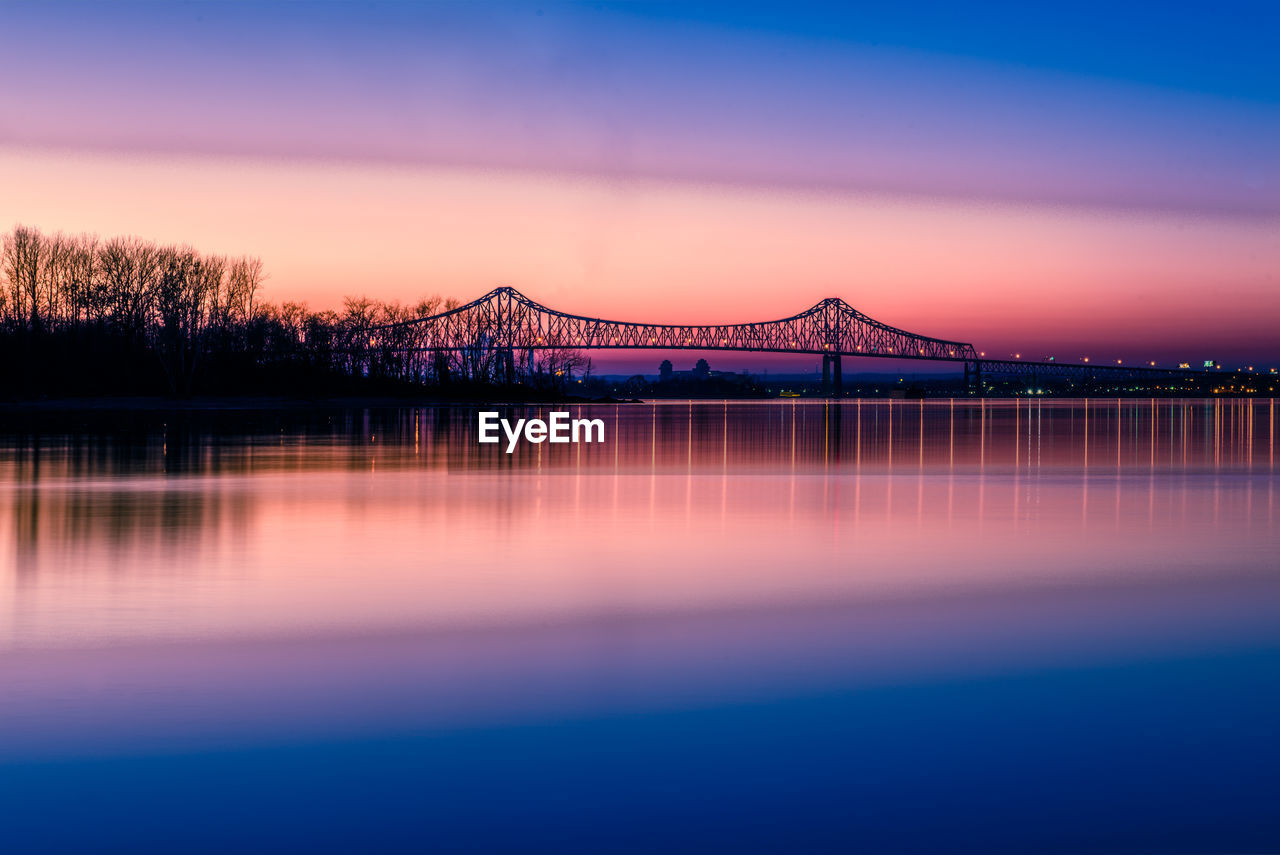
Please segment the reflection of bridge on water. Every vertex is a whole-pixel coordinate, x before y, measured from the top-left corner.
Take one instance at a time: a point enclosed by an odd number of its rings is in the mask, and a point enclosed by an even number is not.
[[[463,306],[439,314],[371,328],[367,344],[350,354],[355,369],[375,354],[399,354],[397,369],[407,377],[420,379],[447,374],[450,358],[475,360],[479,354],[496,357],[498,379],[514,379],[520,361],[532,366],[534,351],[584,349],[716,350],[822,355],[824,388],[838,396],[843,394],[843,357],[922,360],[963,363],[967,386],[981,391],[983,376],[1027,378],[1033,384],[1055,378],[1070,378],[1086,382],[1131,380],[1141,384],[1208,377],[1207,372],[1180,369],[1064,362],[985,359],[970,343],[928,337],[899,329],[870,318],[838,298],[827,298],[801,313],[780,320],[718,325],[674,325],[614,321],[569,314],[544,307],[509,287],[501,287]]]

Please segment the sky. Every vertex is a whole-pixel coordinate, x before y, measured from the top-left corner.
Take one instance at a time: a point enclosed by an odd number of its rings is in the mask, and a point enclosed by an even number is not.
[[[553,308],[623,320],[688,323],[768,320],[793,314],[828,296],[839,296],[872,317],[921,334],[972,342],[990,356],[1280,363],[1280,53],[1273,48],[1280,8],[1263,4],[874,4],[240,3],[111,4],[5,3],[0,96],[0,229],[22,223],[53,231],[135,234],[221,253],[260,255],[270,274],[263,296],[336,308],[347,293],[410,301],[431,293],[467,299],[506,284]],[[603,368],[648,367],[652,354],[599,356]],[[713,367],[757,364],[744,357],[717,355]]]

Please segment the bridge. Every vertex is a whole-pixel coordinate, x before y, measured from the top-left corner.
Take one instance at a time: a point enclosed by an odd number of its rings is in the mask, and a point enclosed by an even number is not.
[[[534,352],[597,349],[716,350],[822,355],[824,387],[837,396],[843,394],[842,357],[920,360],[964,363],[966,381],[981,390],[983,377],[1064,378],[1153,381],[1204,377],[1206,372],[1151,367],[1059,362],[987,359],[969,343],[925,336],[900,329],[868,317],[839,298],[826,298],[798,314],[778,320],[720,325],[676,325],[615,321],[566,313],[543,306],[510,287],[500,287],[473,301],[438,314],[369,328],[368,347],[362,338],[350,353],[355,370],[376,352],[391,357],[398,373],[424,379],[433,373],[444,380],[450,370],[487,363],[498,380],[514,380],[519,362],[532,366]]]

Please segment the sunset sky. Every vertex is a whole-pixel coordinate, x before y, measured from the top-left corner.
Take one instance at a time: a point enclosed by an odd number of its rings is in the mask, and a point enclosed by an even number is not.
[[[0,230],[21,222],[49,231],[131,233],[217,252],[261,255],[270,274],[264,297],[335,308],[346,293],[410,301],[429,293],[468,299],[505,284],[557,309],[627,320],[698,323],[764,320],[793,314],[826,296],[840,296],[874,318],[924,334],[970,341],[991,355],[1280,362],[1280,6],[1263,4],[1196,10],[1162,4],[863,4],[841,11],[802,4],[137,4],[10,3],[3,7],[0,102]],[[600,357],[603,367],[648,366],[651,355]]]

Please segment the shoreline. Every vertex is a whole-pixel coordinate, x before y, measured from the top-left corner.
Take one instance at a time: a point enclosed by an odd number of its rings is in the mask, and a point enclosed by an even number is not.
[[[654,399],[573,396],[519,399],[502,399],[494,397],[444,398],[427,396],[379,395],[290,396],[282,395],[200,395],[187,398],[159,396],[90,396],[0,400],[0,416],[39,413],[124,412],[239,412],[326,409],[450,407],[466,408],[491,407],[571,406],[622,404],[639,404],[654,400],[685,401],[826,401],[839,400],[813,396],[770,398],[714,398],[678,397]],[[1218,400],[1237,397],[1272,400],[1269,396],[1186,395],[1182,396],[1157,396],[1162,399],[1177,398]],[[1073,396],[1046,396],[1036,400],[1092,398],[1096,400],[1118,398],[1126,399],[1152,397],[1127,395]],[[946,400],[947,396],[902,399],[888,396],[845,398],[844,400],[893,400],[903,402],[926,400]],[[1022,396],[987,396],[965,400],[1022,400]]]
[[[372,408],[456,406],[460,407],[509,406],[590,405],[639,403],[638,399],[594,398],[576,397],[509,400],[364,395],[313,397],[271,396],[211,396],[176,398],[160,396],[81,397],[6,400],[0,402],[0,414],[44,412],[125,411],[153,412],[172,411],[249,411],[330,408]]]

